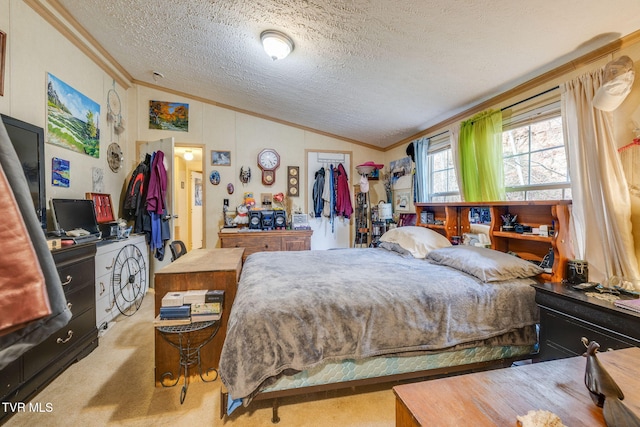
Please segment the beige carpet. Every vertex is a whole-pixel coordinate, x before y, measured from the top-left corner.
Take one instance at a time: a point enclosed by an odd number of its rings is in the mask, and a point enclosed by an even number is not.
[[[43,409],[51,407],[51,412],[29,412],[17,413],[6,423],[7,427],[29,426],[221,426],[240,427],[275,426],[271,422],[271,408],[268,402],[254,402],[250,409],[239,408],[230,419],[219,420],[219,380],[211,383],[191,382],[183,405],[179,401],[181,385],[171,388],[154,388],[154,331],[152,326],[154,297],[152,293],[145,296],[141,309],[132,317],[120,316],[100,340],[98,348],[81,361],[73,365],[35,397],[31,402],[39,402]],[[278,426],[393,426],[395,422],[395,403],[393,393],[389,386],[355,394],[350,390],[283,399],[279,411],[281,420]]]

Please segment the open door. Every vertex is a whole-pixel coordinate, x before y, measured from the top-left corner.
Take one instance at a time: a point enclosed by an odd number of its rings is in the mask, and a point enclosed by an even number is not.
[[[202,172],[190,171],[190,191],[191,195],[190,199],[190,235],[191,249],[203,248],[203,226],[203,189]]]
[[[171,253],[168,245],[175,235],[174,230],[174,217],[173,203],[175,199],[174,194],[173,176],[174,138],[166,138],[161,140],[146,142],[137,142],[137,157],[139,161],[143,160],[145,155],[160,151],[164,153],[165,166],[167,171],[167,186],[165,202],[167,213],[170,217],[170,234],[171,238],[166,242],[164,257],[162,261],[158,260],[153,253],[149,253],[149,260],[150,284],[154,287],[154,278],[155,272],[171,262]]]

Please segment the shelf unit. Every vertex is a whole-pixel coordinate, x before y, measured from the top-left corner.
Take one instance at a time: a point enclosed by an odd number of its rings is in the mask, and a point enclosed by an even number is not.
[[[542,280],[547,281],[559,282],[566,277],[567,261],[573,257],[572,247],[569,235],[569,225],[571,200],[554,200],[550,201],[522,201],[435,203],[416,203],[417,220],[416,225],[432,229],[438,232],[451,240],[453,236],[461,236],[465,233],[469,233],[471,229],[469,214],[472,208],[489,207],[491,218],[489,226],[489,234],[492,249],[507,252],[511,251],[526,259],[540,261],[549,252],[549,248],[553,248],[554,256],[554,262],[552,272],[541,275]],[[555,231],[554,235],[549,237],[536,235],[501,231],[502,220],[501,216],[506,214],[517,215],[517,223],[537,228],[541,225],[547,225]],[[441,224],[435,224],[426,220],[429,212],[433,217],[433,221],[443,222]]]

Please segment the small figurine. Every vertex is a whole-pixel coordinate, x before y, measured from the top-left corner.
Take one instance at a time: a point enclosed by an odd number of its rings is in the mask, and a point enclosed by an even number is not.
[[[248,211],[248,207],[243,204],[238,206],[236,210],[238,212],[237,213],[232,222],[233,224],[240,225],[245,225],[249,223]]]
[[[508,213],[507,214],[501,215],[503,222],[502,230],[505,231],[513,231],[515,227],[517,216],[518,215],[512,215]]]
[[[598,406],[603,408],[603,415],[605,422],[608,427],[640,427],[640,420],[622,401],[624,398],[624,394],[597,358],[597,352],[600,346],[597,342],[592,341],[587,344],[587,340],[583,337],[583,342],[587,348],[585,355],[587,358],[584,381],[594,403]]]

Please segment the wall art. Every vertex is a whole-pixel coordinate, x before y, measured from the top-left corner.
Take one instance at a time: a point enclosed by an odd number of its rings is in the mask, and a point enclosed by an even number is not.
[[[70,161],[54,157],[52,160],[52,185],[54,186],[67,188],[70,187]]]
[[[226,166],[230,166],[231,164],[231,158],[230,151],[211,151],[211,165]]]
[[[47,113],[47,136],[46,141],[51,144],[99,158],[100,146],[99,148],[100,132],[99,127],[100,105],[48,72],[47,93],[48,102]]]
[[[189,116],[189,104],[184,103],[168,102],[151,100],[149,103],[149,129],[171,130],[174,131],[188,132]]]
[[[218,185],[220,182],[220,175],[218,171],[214,170],[210,173],[209,179],[212,185]]]

